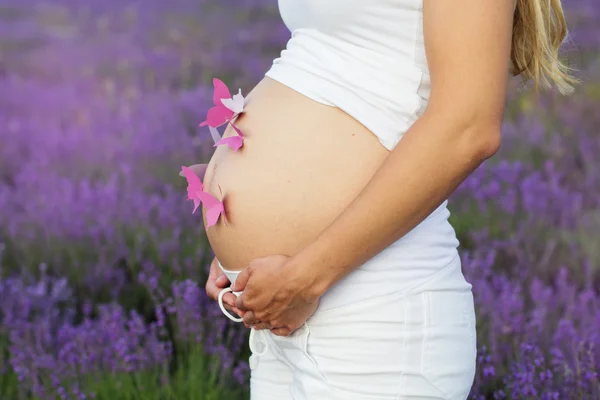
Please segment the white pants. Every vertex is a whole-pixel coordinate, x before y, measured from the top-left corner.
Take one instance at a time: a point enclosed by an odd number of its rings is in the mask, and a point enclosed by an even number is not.
[[[471,286],[462,275],[460,258],[456,249],[458,243],[453,228],[447,221],[449,214],[445,203],[410,232],[332,286],[320,299],[318,308],[302,327],[285,337],[274,335],[268,330],[251,330],[250,337],[251,356],[249,362],[251,370],[250,384],[251,400],[466,400],[474,379],[476,358],[475,312]],[[225,271],[233,282],[238,272]]]
[[[402,400],[407,399],[434,400],[466,399],[474,379],[476,356],[475,314],[472,293],[461,272],[459,258],[423,284],[410,290],[354,302],[322,311],[318,308],[302,327],[286,337],[274,335],[268,330],[252,331],[250,340],[253,353],[250,358],[251,376],[250,380],[251,400]]]

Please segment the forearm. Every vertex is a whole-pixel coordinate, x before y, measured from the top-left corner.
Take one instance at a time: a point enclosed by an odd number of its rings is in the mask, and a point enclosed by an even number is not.
[[[336,282],[414,228],[445,200],[468,175],[495,152],[497,145],[491,140],[481,138],[494,137],[496,128],[470,123],[458,123],[453,116],[429,115],[425,112],[410,128],[359,195],[317,239],[289,260],[291,266],[297,265],[307,270],[302,273],[310,275],[311,289],[318,297]]]

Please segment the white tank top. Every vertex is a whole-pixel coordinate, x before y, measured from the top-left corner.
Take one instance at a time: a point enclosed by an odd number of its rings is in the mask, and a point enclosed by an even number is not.
[[[274,60],[267,76],[319,102],[340,108],[372,131],[386,149],[392,150],[410,126],[425,111],[430,91],[430,80],[424,47],[422,21],[422,0],[278,0],[281,16],[292,35],[280,57]],[[405,287],[414,286],[426,281],[442,269],[461,262],[457,250],[459,243],[452,225],[447,221],[450,214],[446,200],[416,227],[346,277],[343,282],[330,289],[327,301],[330,307],[339,300],[355,298],[364,291],[364,285],[372,283],[380,294],[393,293]]]
[[[422,0],[278,0],[280,13],[285,24],[291,32],[291,38],[266,75],[318,102],[340,108],[372,131],[386,149],[393,149],[407,129],[424,111],[429,96],[430,82],[424,48],[422,22]]]

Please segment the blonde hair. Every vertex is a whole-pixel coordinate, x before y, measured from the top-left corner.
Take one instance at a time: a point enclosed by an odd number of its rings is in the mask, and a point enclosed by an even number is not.
[[[534,79],[536,92],[540,85],[544,88],[549,89],[554,85],[562,95],[571,94],[579,80],[570,75],[572,69],[559,59],[558,52],[561,45],[567,35],[567,28],[565,18],[560,0],[517,0],[514,16],[511,57],[511,74],[515,76],[521,75],[524,82]]]

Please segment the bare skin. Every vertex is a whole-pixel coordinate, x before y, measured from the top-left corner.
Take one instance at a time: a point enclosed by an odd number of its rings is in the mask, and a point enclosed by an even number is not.
[[[248,95],[245,111],[235,122],[245,135],[244,146],[237,153],[226,146],[218,146],[207,166],[203,182],[208,192],[221,199],[218,184],[223,191],[228,226],[221,219],[206,231],[212,249],[225,269],[241,270],[255,258],[276,254],[291,256],[313,241],[353,200],[389,154],[373,133],[340,109],[321,104],[269,78],[265,77]],[[229,126],[224,136],[235,134]]]
[[[218,149],[209,163],[205,183],[211,193],[216,194],[217,182],[224,188],[231,226],[219,225],[207,231],[212,248],[226,269],[243,269],[232,290],[243,291],[235,305],[245,311],[244,322],[247,326],[263,321],[276,335],[289,335],[314,311],[316,299],[343,277],[412,229],[450,195],[466,177],[499,148],[508,74],[514,5],[512,1],[428,1],[423,4],[424,39],[432,86],[427,108],[391,153],[381,146],[374,135],[340,110],[319,104],[266,78],[252,91],[246,112],[239,120],[239,126],[247,135],[246,145],[239,154],[224,147]],[[283,263],[272,255],[287,255],[290,259]],[[263,259],[255,269],[253,260]]]
[[[221,199],[218,184],[224,192],[228,226],[221,221],[207,230],[208,239],[216,257],[211,264],[206,290],[208,296],[216,301],[221,290],[231,284],[217,265],[217,258],[226,269],[240,270],[259,257],[278,255],[283,261],[314,240],[343,210],[366,184],[390,152],[379,143],[375,135],[354,119],[339,109],[318,103],[269,78],[265,77],[248,95],[245,112],[234,122],[245,134],[244,146],[237,153],[224,146],[218,146],[208,164],[197,164],[189,167],[202,179],[207,191]],[[222,297],[225,308],[243,317],[245,312],[235,307],[236,297],[230,292]],[[235,134],[229,126],[223,137]],[[272,327],[258,323],[257,328]],[[315,303],[310,314],[317,308]]]
[[[513,1],[424,0],[423,5],[423,26],[425,47],[431,80],[431,92],[426,110],[410,127],[400,141],[356,198],[319,236],[284,263],[263,257],[259,269],[250,264],[242,271],[231,289],[242,292],[235,305],[244,312],[244,324],[251,325],[258,321],[276,327],[270,331],[276,335],[288,336],[305,321],[316,300],[326,292],[330,287],[419,224],[445,199],[484,161],[494,155],[500,145],[512,37],[514,5]],[[273,269],[277,270],[277,280],[273,279]]]

